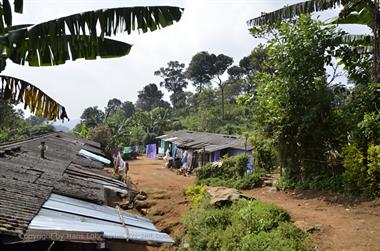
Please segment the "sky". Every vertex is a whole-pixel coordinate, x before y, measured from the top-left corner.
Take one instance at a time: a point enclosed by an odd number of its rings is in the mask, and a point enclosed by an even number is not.
[[[259,44],[260,40],[253,38],[249,33],[246,21],[261,14],[260,13],[273,11],[285,5],[300,2],[296,0],[172,0],[157,0],[151,1],[137,0],[29,0],[24,2],[24,14],[15,14],[13,21],[15,24],[26,23],[37,23],[80,12],[105,8],[150,5],[167,5],[184,7],[185,10],[181,20],[173,25],[150,33],[128,35],[124,34],[111,38],[133,44],[130,54],[121,58],[109,59],[67,61],[64,65],[49,67],[32,67],[16,65],[9,61],[6,68],[2,74],[16,77],[34,84],[65,107],[70,119],[75,121],[79,119],[84,109],[91,106],[97,106],[103,110],[109,99],[117,98],[123,101],[127,100],[135,102],[137,98],[137,92],[150,83],[159,84],[160,78],[154,75],[154,71],[166,66],[167,62],[177,60],[188,65],[193,55],[201,51],[206,51],[216,54],[223,54],[233,57],[235,65],[243,57],[249,55],[252,49]],[[338,10],[334,10],[321,15],[324,17],[334,15]],[[164,98],[168,100],[167,92]]]

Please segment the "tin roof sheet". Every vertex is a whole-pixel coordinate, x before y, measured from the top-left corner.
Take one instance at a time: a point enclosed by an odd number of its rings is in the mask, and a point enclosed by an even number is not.
[[[159,232],[155,227],[150,220],[121,211],[119,212],[114,208],[106,206],[102,206],[63,196],[52,194],[36,217],[32,221],[28,228],[31,230],[40,230],[63,231],[103,233],[104,238],[109,239],[127,239],[135,241],[162,243],[172,243],[174,242],[169,235]],[[120,220],[122,216],[125,224]]]

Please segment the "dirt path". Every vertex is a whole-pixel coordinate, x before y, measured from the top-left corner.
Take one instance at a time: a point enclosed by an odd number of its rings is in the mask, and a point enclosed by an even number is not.
[[[356,250],[354,251],[380,250],[380,199],[370,202],[366,202],[354,205],[349,205],[337,202],[336,198],[319,196],[312,194],[303,194],[279,192],[270,188],[261,188],[244,192],[260,200],[273,203],[278,205],[289,211],[296,224],[305,228],[311,227],[316,224],[320,224],[320,230],[315,231],[312,235],[314,242],[314,250]],[[164,162],[157,160],[150,160],[144,159],[130,162],[130,168],[129,175],[138,188],[148,193],[148,200],[153,203],[146,216],[154,221],[158,229],[169,233],[173,239],[179,238],[183,233],[183,229],[180,223],[180,219],[187,209],[188,203],[183,194],[183,189],[193,184],[195,177],[186,177],[178,175],[171,171],[163,167]],[[162,246],[160,250],[175,250],[174,246]]]
[[[164,167],[164,162],[160,160],[150,160],[143,157],[141,160],[129,161],[130,169],[128,174],[132,182],[136,185],[138,189],[147,193],[148,197],[147,202],[152,203],[152,207],[148,209],[146,217],[150,218],[155,224],[158,229],[169,234],[175,240],[179,238],[183,235],[183,229],[180,222],[181,218],[188,208],[188,201],[184,195],[183,190],[194,183],[194,177],[192,176],[187,177],[179,175]],[[175,246],[165,245],[159,248],[150,248],[150,250],[176,250]]]

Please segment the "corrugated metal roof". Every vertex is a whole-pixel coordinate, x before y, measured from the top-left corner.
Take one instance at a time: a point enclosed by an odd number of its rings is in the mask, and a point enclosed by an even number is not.
[[[196,132],[190,131],[183,130],[179,131],[176,131],[156,138],[173,143],[181,147],[186,147],[194,149],[200,149],[204,147],[207,152],[212,152],[220,150],[229,148],[233,148],[237,149],[244,150],[244,144],[245,138],[241,136],[220,134],[203,132]],[[251,150],[254,148],[248,145],[247,150]]]
[[[108,239],[126,239],[136,241],[163,243],[174,243],[168,234],[158,232],[152,222],[145,218],[120,211],[120,216],[116,209],[111,207],[98,205],[63,196],[52,194],[36,217],[32,221],[28,228],[32,230],[71,231],[82,232],[102,232],[104,237]],[[122,216],[125,224],[120,220]]]
[[[84,177],[72,174],[65,174],[66,169],[76,158],[80,158],[82,163],[92,166],[93,161],[77,156],[77,154],[84,144],[98,145],[93,142],[79,138],[63,133],[51,133],[34,138],[0,145],[0,233],[8,235],[21,236],[25,231],[29,223],[37,213],[52,191],[71,196],[81,196],[85,199],[100,202],[104,201],[104,193],[102,184],[96,182],[81,180]],[[41,158],[39,146],[43,140],[48,147],[45,156],[47,158]]]

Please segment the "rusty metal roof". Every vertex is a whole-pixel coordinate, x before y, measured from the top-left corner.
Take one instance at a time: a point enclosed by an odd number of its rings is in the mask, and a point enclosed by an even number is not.
[[[93,142],[63,133],[53,133],[27,140],[0,145],[0,234],[4,234],[19,237],[24,233],[28,225],[52,192],[85,199],[96,202],[100,202],[104,201],[103,186],[95,181],[81,180],[79,175],[74,175],[71,173],[65,173],[70,164],[75,162],[79,159],[80,164],[92,165],[93,161],[77,156],[78,151],[86,144],[90,144],[94,147],[98,146]],[[48,148],[45,154],[46,158],[41,158],[39,146],[42,141],[46,142]]]

